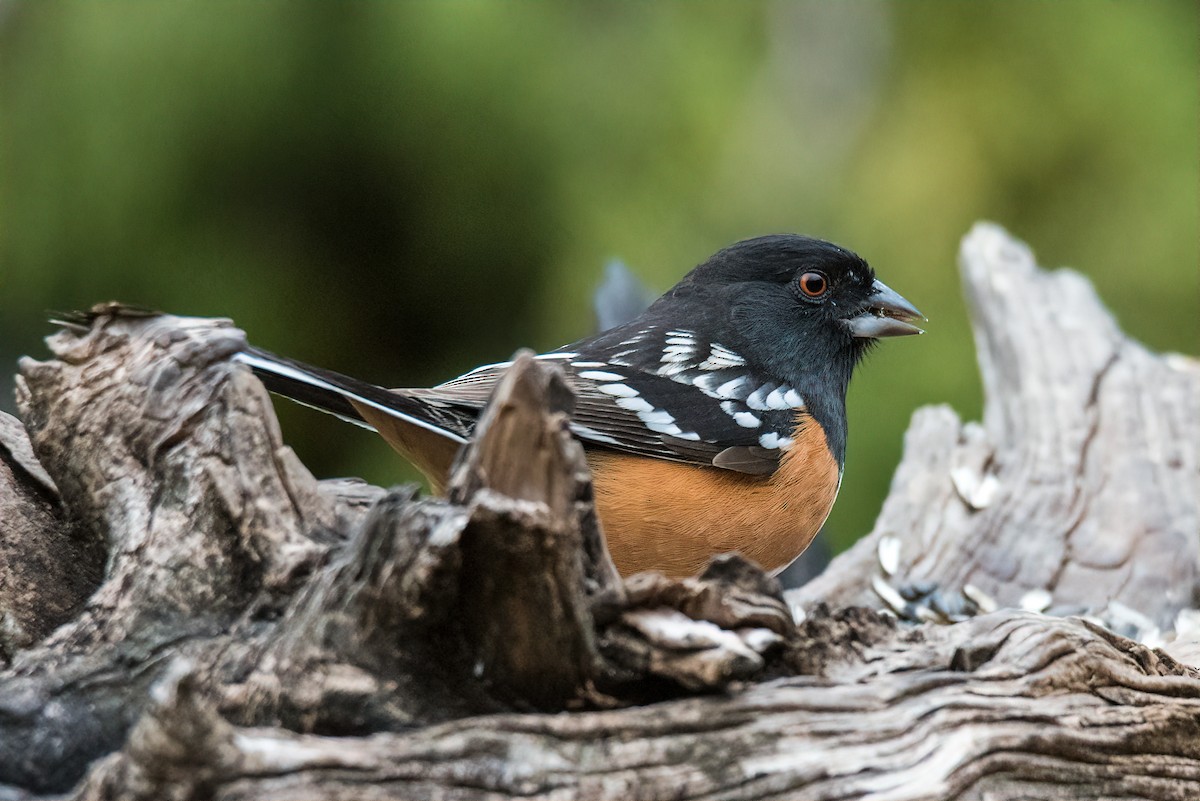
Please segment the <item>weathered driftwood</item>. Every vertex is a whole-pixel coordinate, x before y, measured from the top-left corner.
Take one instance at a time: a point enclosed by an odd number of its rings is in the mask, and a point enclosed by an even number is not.
[[[1186,358],[1160,359],[1124,338],[1079,275],[1037,271],[1028,252],[997,229],[979,226],[964,242],[963,263],[989,399],[984,425],[962,424],[946,409],[919,411],[877,531],[786,602],[775,582],[736,557],[719,559],[703,577],[678,582],[647,574],[622,582],[611,566],[592,512],[590,481],[578,446],[564,428],[572,401],[555,375],[518,358],[457,465],[446,502],[346,481],[316,482],[283,444],[265,393],[249,373],[228,360],[244,340],[230,324],[100,309],[50,339],[54,361],[23,363],[19,397],[24,424],[0,422],[0,799],[66,793],[78,798],[683,798],[1200,798],[1200,672],[1200,649],[1191,620],[1200,540],[1200,370]],[[1085,619],[1003,609],[948,625],[902,623],[870,606],[914,617],[960,616],[971,600],[1082,612],[1167,648],[1155,650]]]
[[[1162,629],[1172,628],[1179,613],[1197,605],[1200,556],[1200,364],[1184,357],[1159,357],[1123,335],[1085,278],[1070,270],[1040,272],[1026,247],[983,225],[964,241],[961,261],[966,295],[972,313],[987,405],[982,424],[963,423],[946,407],[919,410],[907,435],[905,455],[874,531],[799,593],[798,600],[845,604],[873,601],[869,576],[882,539],[895,538],[902,552],[895,582],[932,580],[955,588],[970,583],[1007,605],[1017,606],[1028,591],[1047,592],[1038,602],[1055,614],[1100,609],[1114,599],[1136,610]]]

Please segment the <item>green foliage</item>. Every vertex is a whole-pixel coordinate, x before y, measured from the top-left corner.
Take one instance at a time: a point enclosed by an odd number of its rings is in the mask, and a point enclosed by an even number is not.
[[[1153,347],[1195,352],[1200,330],[1197,5],[1169,0],[841,3],[261,2],[0,2],[0,353],[9,374],[17,353],[42,354],[43,312],[115,298],[183,313],[231,316],[264,347],[385,383],[421,385],[506,356],[519,345],[547,348],[588,333],[590,294],[608,257],[621,256],[652,285],[664,289],[708,253],[745,235],[788,230],[825,236],[855,249],[931,317],[927,337],[882,344],[852,386],[849,462],[841,499],[829,526],[839,549],[869,528],[899,453],[901,433],[918,404],[947,401],[971,418],[981,409],[972,344],[953,264],[958,240],[976,218],[994,219],[1035,245],[1044,263],[1075,265],[1090,275],[1127,330]],[[283,409],[286,437],[319,474],[358,473],[385,484],[412,476],[375,439],[301,410]]]

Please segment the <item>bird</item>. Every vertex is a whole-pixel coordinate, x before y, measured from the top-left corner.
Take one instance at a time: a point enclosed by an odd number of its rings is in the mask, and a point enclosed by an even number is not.
[[[914,305],[876,278],[873,268],[855,253],[825,240],[797,234],[774,234],[742,240],[711,255],[638,315],[624,323],[533,357],[560,370],[577,399],[569,429],[583,446],[592,475],[597,514],[613,561],[622,576],[653,570],[675,578],[698,574],[715,555],[737,551],[771,573],[781,571],[809,545],[830,513],[842,482],[847,440],[846,392],[854,369],[877,339],[924,333],[915,323],[925,318]],[[468,440],[494,386],[511,362],[488,363],[431,388],[387,389],[252,347],[236,355],[273,392],[373,429],[427,477],[435,492],[444,490],[456,452]]]

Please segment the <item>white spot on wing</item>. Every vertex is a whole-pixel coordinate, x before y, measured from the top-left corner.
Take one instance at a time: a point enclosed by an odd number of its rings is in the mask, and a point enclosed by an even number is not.
[[[667,424],[674,423],[674,417],[666,410],[659,409],[647,412],[639,412],[638,416],[646,425],[657,424]]]
[[[746,362],[739,355],[719,344],[713,343],[711,346],[710,355],[698,365],[701,370],[719,370],[743,366]]]
[[[620,383],[614,383],[598,386],[600,392],[618,397],[624,397],[628,398],[635,397],[639,394],[636,389]]]
[[[784,399],[789,408],[797,409],[798,408],[804,408],[806,404],[802,396],[794,389],[789,388],[784,397]]]
[[[609,360],[612,365],[621,366],[632,366],[632,364],[629,360],[628,357],[637,352],[637,349],[627,349],[614,354]]]
[[[640,397],[620,397],[615,400],[617,406],[627,410],[639,413],[654,411],[654,408],[651,404]]]
[[[760,419],[752,413],[748,412],[738,412],[732,415],[733,419],[739,426],[747,428],[757,428],[761,423]]]
[[[781,385],[774,390],[766,397],[764,402],[769,409],[781,410],[791,408],[785,398],[786,394],[791,388],[786,385]]]
[[[751,409],[760,410],[767,410],[771,408],[766,401],[767,398],[777,385],[771,382],[762,385],[748,396],[745,402]]]
[[[605,371],[595,370],[587,370],[578,373],[579,377],[591,380],[612,382],[615,381],[619,382],[625,379],[623,375]]]
[[[674,417],[667,411],[663,409],[657,409],[640,397],[621,397],[616,400],[616,404],[620,407],[637,413],[640,420],[649,427],[658,426],[666,426],[674,423]]]
[[[679,436],[683,433],[676,423],[671,423],[646,423],[647,428],[658,433],[675,436]]]
[[[679,361],[677,362],[670,362],[663,365],[656,371],[658,375],[670,378],[683,373],[687,372],[690,368],[689,364],[685,361]]]
[[[737,362],[739,365],[744,364],[744,360],[738,354],[718,343],[712,343],[712,353],[714,357],[722,358],[732,362]]]
[[[740,400],[745,397],[744,392],[749,383],[749,378],[743,375],[724,383],[715,390],[717,397]]]
[[[586,426],[575,423],[571,423],[570,428],[578,435],[585,438],[602,443],[615,445],[619,444],[618,440],[610,436],[606,435]]]
[[[664,350],[660,361],[665,362],[684,362],[689,361],[692,357],[693,350],[690,346],[674,345],[668,345]]]
[[[793,440],[787,437],[781,436],[775,432],[769,432],[759,436],[759,442],[762,447],[769,449],[785,449],[789,447],[793,444]]]

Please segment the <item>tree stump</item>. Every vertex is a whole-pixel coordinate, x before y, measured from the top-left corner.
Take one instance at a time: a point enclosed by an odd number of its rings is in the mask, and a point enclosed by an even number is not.
[[[1200,367],[1187,357],[1154,355],[1125,337],[1078,273],[1040,271],[1028,250],[996,227],[980,225],[964,240],[961,263],[988,398],[983,424],[963,423],[946,407],[918,410],[876,530],[804,588],[784,596],[775,581],[738,556],[719,557],[696,579],[616,575],[595,518],[586,463],[566,427],[573,402],[561,378],[526,355],[517,358],[456,465],[446,501],[349,481],[316,481],[283,443],[266,392],[247,370],[229,359],[246,341],[230,321],[177,318],[108,305],[71,319],[49,340],[52,361],[22,361],[17,394],[23,420],[0,419],[0,799],[683,798],[763,799],[1200,798],[1200,635],[1196,599],[1200,544]]]

